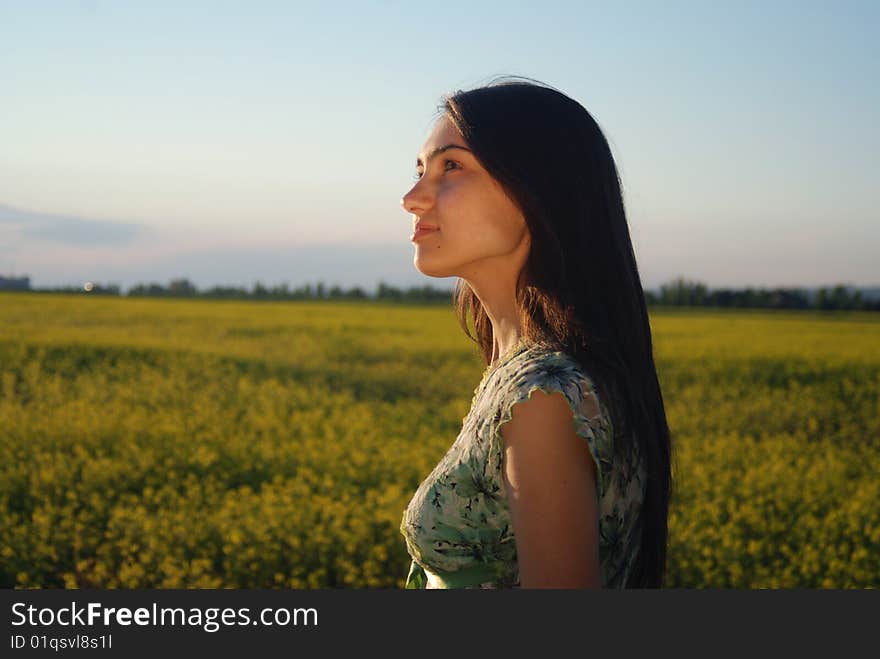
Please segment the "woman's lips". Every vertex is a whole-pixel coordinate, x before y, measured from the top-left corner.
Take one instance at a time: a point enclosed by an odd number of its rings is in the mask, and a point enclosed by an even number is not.
[[[410,240],[414,242],[422,237],[439,231],[439,229],[435,228],[418,227],[415,231],[410,237]]]

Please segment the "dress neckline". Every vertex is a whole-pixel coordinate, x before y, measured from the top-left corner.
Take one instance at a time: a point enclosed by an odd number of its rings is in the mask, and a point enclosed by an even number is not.
[[[527,338],[523,336],[506,352],[498,357],[495,361],[487,366],[483,373],[478,389],[484,384],[495,371],[526,348],[531,347],[532,343]]]

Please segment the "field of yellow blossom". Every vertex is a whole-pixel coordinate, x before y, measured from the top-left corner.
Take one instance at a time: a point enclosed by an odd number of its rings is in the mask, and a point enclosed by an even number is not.
[[[409,563],[398,523],[409,497],[455,438],[485,365],[458,326],[451,309],[374,303],[209,301],[0,293],[0,587],[195,588],[401,588]],[[667,585],[671,587],[758,587],[857,588],[880,586],[880,314],[682,310],[651,310],[655,355],[673,437],[675,490],[671,507]]]

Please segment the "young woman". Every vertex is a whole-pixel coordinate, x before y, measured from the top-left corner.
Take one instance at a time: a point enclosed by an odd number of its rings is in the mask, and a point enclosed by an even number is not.
[[[597,123],[580,104],[551,87],[526,79],[507,79],[445,97],[440,116],[417,157],[415,183],[401,201],[413,220],[414,265],[430,277],[459,277],[454,294],[457,317],[466,335],[478,344],[487,364],[458,438],[418,489],[403,514],[400,528],[412,560],[405,588],[586,588],[661,587],[665,570],[668,504],[671,492],[670,437],[653,357],[650,325],[626,219],[617,170],[608,145]]]

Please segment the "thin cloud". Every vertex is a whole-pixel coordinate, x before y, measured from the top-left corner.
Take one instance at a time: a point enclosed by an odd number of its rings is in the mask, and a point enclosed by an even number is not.
[[[0,203],[0,224],[12,225],[16,227],[18,236],[51,243],[76,246],[119,245],[131,244],[137,238],[149,233],[151,229],[143,224],[119,221],[101,220],[23,210]],[[4,229],[3,233],[9,235]]]

